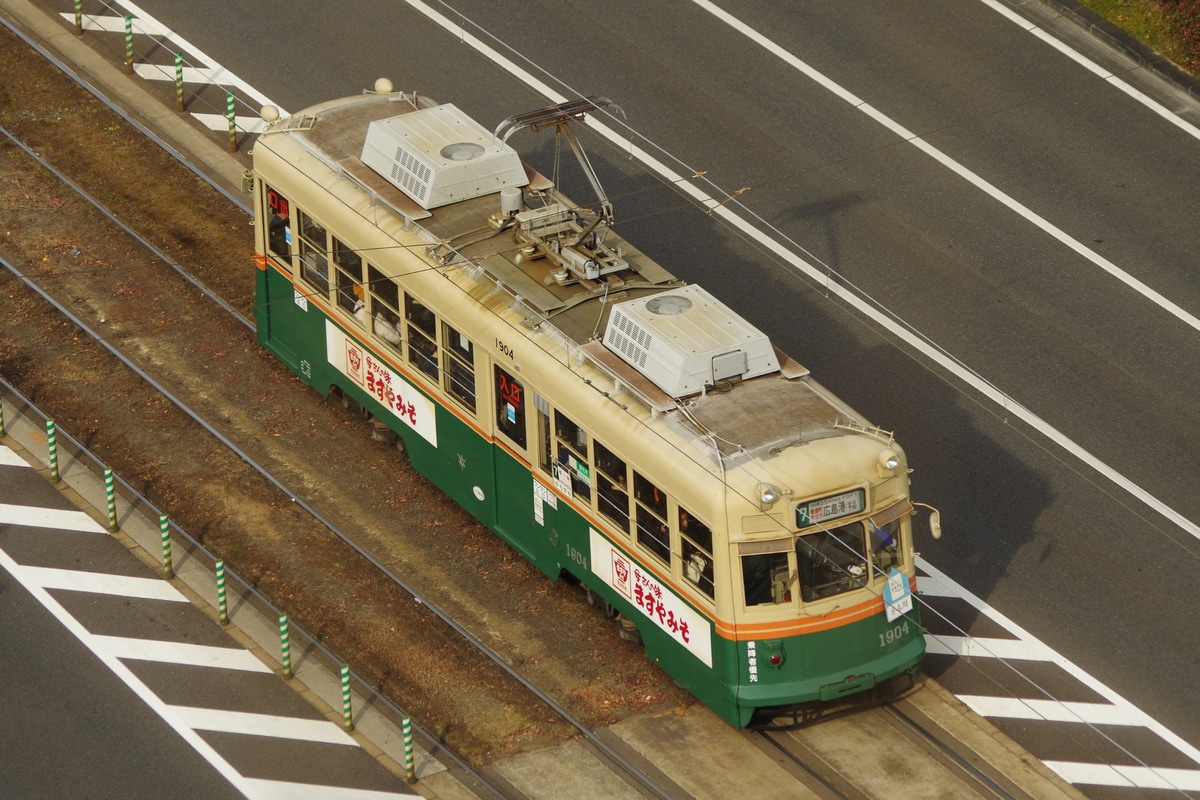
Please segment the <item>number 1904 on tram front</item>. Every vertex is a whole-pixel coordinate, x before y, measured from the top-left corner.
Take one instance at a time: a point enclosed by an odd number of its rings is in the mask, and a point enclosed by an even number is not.
[[[912,595],[915,588],[908,472],[903,450],[774,347],[765,335],[705,290],[680,280],[614,232],[612,209],[571,127],[608,101],[582,99],[512,117],[490,132],[455,107],[379,82],[373,92],[320,104],[284,119],[264,108],[265,129],[253,148],[255,209],[258,339],[318,391],[338,394],[370,415],[378,436],[397,437],[413,466],[550,577],[576,581],[679,683],[735,726],[749,725],[755,716],[844,698],[919,669],[925,645]],[[579,208],[506,143],[520,129],[550,130],[570,144],[598,195],[596,209]]]

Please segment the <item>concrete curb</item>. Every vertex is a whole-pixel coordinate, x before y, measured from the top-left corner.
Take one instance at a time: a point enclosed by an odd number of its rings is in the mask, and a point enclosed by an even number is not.
[[[1145,69],[1193,98],[1200,99],[1200,81],[1170,61],[1123,30],[1073,0],[1034,0],[1038,3],[1099,41],[1124,54]]]

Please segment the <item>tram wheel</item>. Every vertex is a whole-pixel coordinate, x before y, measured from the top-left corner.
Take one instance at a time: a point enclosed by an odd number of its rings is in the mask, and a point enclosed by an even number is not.
[[[631,643],[639,645],[643,643],[640,632],[634,622],[621,614],[617,614],[616,618],[619,628],[619,632],[620,638]]]
[[[585,587],[587,602],[593,607],[603,612],[606,618],[610,619],[617,616],[616,609],[606,600],[601,596],[589,588]]]
[[[362,419],[367,420],[372,418],[368,410],[344,392],[339,392],[342,407],[354,415]]]
[[[371,436],[372,440],[382,442],[390,446],[395,445],[400,438],[383,420],[373,416],[370,418]]]

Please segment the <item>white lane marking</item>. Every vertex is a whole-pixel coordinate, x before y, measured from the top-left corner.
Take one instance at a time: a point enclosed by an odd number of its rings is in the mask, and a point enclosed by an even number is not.
[[[1069,783],[1088,785],[1181,791],[1200,791],[1200,771],[1195,770],[1151,768],[1132,766],[1053,761],[1043,761],[1045,765]]]
[[[6,446],[0,445],[0,466],[6,466],[30,468],[29,464],[12,450]]]
[[[64,530],[78,532],[107,534],[106,530],[85,513],[77,510],[62,510],[0,503],[0,524],[8,524],[22,526]]]
[[[1062,449],[1189,534],[1200,540],[1200,524],[1194,523],[1099,459],[934,343],[905,326],[893,324],[889,315],[881,317],[880,310],[838,282],[830,282],[824,269],[818,269],[780,242],[770,237],[712,197],[641,148],[631,144],[627,136],[621,135],[598,121],[593,114],[585,119],[589,127],[701,204],[767,251],[852,308],[864,317],[886,327],[891,334],[1013,416],[1021,420]],[[530,88],[556,103],[567,99],[465,30],[460,24],[441,15],[419,0],[404,0],[408,5],[448,32],[462,43],[471,47]]]
[[[1027,643],[1035,643],[1045,650],[1046,656],[1044,660],[1053,663],[1076,680],[1111,703],[1121,714],[1130,719],[1141,717],[1144,721],[1141,725],[1160,737],[1198,765],[1200,765],[1200,750],[1143,712],[1120,695],[1063,656],[1045,645],[1009,618],[954,581],[922,558],[917,558],[917,565],[923,571],[928,573],[957,596],[1021,641]],[[972,654],[977,657],[988,657],[990,653],[981,652]]]
[[[272,674],[272,670],[250,652],[239,648],[229,648],[173,642],[91,634],[88,643],[94,650],[103,652],[115,658],[169,663]]]
[[[255,788],[256,800],[385,800],[389,798],[412,797],[411,795],[372,790],[284,782],[250,778],[245,780]]]
[[[318,720],[187,706],[169,706],[168,710],[177,716],[180,721],[192,729],[282,738],[358,747],[358,743],[338,726],[328,720]]]
[[[103,649],[94,646],[94,636],[70,614],[44,589],[36,584],[23,581],[21,568],[6,552],[0,549],[0,568],[4,568],[72,634],[89,649],[152,710],[162,718],[169,726],[220,774],[247,797],[256,800],[272,800],[273,795],[258,794],[258,787],[243,777],[196,732],[178,722],[168,711],[168,707],[124,664],[115,656]]]
[[[20,566],[25,578],[46,589],[57,589],[136,598],[180,602],[188,602],[187,598],[166,580],[42,567]]]
[[[707,0],[691,0],[694,4],[707,11],[733,29],[898,136],[1064,245],[1088,260],[1196,330],[1200,332],[1200,319],[1123,270],[987,181],[812,67],[770,39]]]
[[[1145,726],[1148,717],[1134,709],[1124,709],[1108,704],[1057,701],[959,694],[955,696],[982,717],[1077,723],[1096,725]]]
[[[979,0],[984,4],[1080,65],[1098,76],[1133,99],[1195,138],[1200,139],[1200,128],[1189,122],[1170,109],[1145,94],[1097,63],[1060,40],[1041,27],[1026,19],[996,0]]]

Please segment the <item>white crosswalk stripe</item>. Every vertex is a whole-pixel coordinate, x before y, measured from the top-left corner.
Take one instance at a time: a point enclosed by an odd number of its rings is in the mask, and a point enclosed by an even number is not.
[[[47,589],[59,589],[100,594],[178,602],[188,602],[187,598],[168,582],[161,579],[145,578],[43,567],[21,566],[21,572],[29,581]]]
[[[92,533],[106,533],[105,529],[84,512],[76,510],[64,510],[0,503],[0,524],[4,524]]]
[[[952,601],[964,603],[1013,638],[977,637],[964,635],[926,634],[927,651],[930,655],[1015,663],[1018,670],[1035,661],[1051,664],[1090,693],[1097,695],[1109,702],[1072,702],[956,692],[956,696],[976,714],[996,721],[1015,720],[1095,727],[1116,726],[1145,728],[1197,765],[1198,769],[1158,768],[1152,764],[1122,765],[1060,760],[1043,762],[1067,781],[1075,785],[1194,791],[1200,788],[1200,751],[1026,631],[1014,622],[925,561],[918,559],[921,600],[933,608],[922,609],[925,619],[932,621],[937,604]],[[1131,760],[1138,760],[1137,753],[1129,753]]]
[[[157,640],[110,636],[93,636],[88,641],[94,648],[119,659],[161,662],[253,672],[273,673],[271,669],[252,654],[242,649],[217,647]]]
[[[184,724],[195,730],[216,731],[346,745],[358,747],[358,742],[329,720],[313,720],[189,706],[170,706],[169,710]]]

